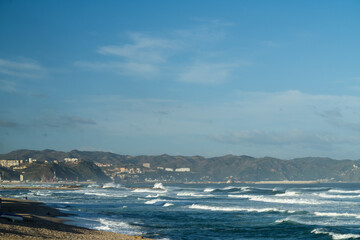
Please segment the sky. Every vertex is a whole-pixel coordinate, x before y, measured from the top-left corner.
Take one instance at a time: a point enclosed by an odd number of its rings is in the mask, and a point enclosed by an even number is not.
[[[104,151],[132,155],[199,155],[210,157],[229,154],[259,157],[269,156],[285,159],[313,156],[360,160],[360,1],[327,1],[211,0],[153,1],[141,0],[117,1],[101,0],[53,1],[1,0],[0,5],[0,154],[19,149],[39,149]]]

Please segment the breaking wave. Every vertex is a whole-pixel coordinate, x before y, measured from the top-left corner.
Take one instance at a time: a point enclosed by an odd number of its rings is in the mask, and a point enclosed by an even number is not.
[[[314,215],[318,216],[333,217],[349,217],[360,218],[360,214],[346,213],[327,212],[314,212]]]
[[[203,205],[193,204],[192,205],[188,207],[191,209],[197,209],[214,211],[218,211],[231,212],[235,211],[254,212],[286,212],[286,210],[282,210],[275,208],[258,208],[260,209],[252,208],[248,208],[230,207],[219,207]]]
[[[250,200],[250,201],[254,201],[270,203],[274,203],[291,204],[295,204],[314,205],[318,205],[326,203],[328,203],[328,202],[316,200],[317,199],[313,199],[293,198],[278,198],[261,196],[253,195],[228,195],[228,197],[233,198],[246,198]]]
[[[103,231],[108,231],[122,233],[132,235],[141,235],[142,233],[138,228],[127,223],[126,222],[109,220],[109,219],[100,218],[98,221],[101,225],[93,228]]]
[[[315,228],[317,229],[312,230],[311,233],[316,234],[323,234],[331,236],[333,240],[350,239],[359,239],[360,237],[360,235],[358,234],[351,234],[337,233],[326,231],[325,229],[319,228]]]

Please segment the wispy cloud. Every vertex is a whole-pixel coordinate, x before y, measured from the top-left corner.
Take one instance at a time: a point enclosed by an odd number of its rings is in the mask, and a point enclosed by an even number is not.
[[[47,94],[40,93],[34,92],[24,89],[24,87],[19,86],[18,82],[17,82],[13,80],[12,81],[8,80],[1,80],[0,78],[0,91],[3,92],[10,93],[10,94],[26,96],[37,98],[49,98],[49,95]]]
[[[61,121],[66,125],[96,125],[96,123],[95,121],[91,119],[78,117],[72,116],[65,116],[61,118]]]
[[[75,66],[81,67],[92,71],[108,71],[116,73],[122,75],[132,76],[136,76],[144,78],[150,78],[156,75],[159,71],[158,67],[156,65],[147,63],[125,62],[113,62],[115,61],[107,62],[96,62],[76,61],[78,62],[74,62]]]
[[[40,120],[42,126],[50,127],[55,128],[69,128],[77,127],[85,125],[94,125],[98,124],[93,120],[88,118],[79,117],[75,116],[57,116],[52,118],[46,117]]]
[[[24,78],[37,78],[42,76],[46,73],[46,69],[37,62],[33,60],[25,59],[27,60],[13,61],[4,59],[0,59],[0,74]]]
[[[76,116],[68,116],[70,115],[63,116],[59,116],[43,115],[33,119],[29,118],[27,123],[21,123],[14,121],[10,120],[0,119],[0,128],[14,129],[18,129],[20,128],[24,129],[37,128],[47,128],[68,129],[78,129],[79,127],[86,126],[97,125],[97,122],[89,118],[80,117]]]
[[[353,121],[354,117],[358,114],[360,114],[360,109],[355,109],[351,108],[351,110],[347,107],[341,110],[337,108],[336,109],[326,110],[319,112],[319,115],[324,118],[327,122],[336,127],[343,129],[345,129],[358,132],[360,131],[360,124],[359,122],[355,122]]]
[[[119,46],[104,46],[99,48],[98,53],[105,55],[113,55],[123,57],[126,61],[147,62],[155,62],[157,63],[165,61],[169,51],[173,50],[177,48],[177,44],[174,40],[157,38],[137,33],[133,33],[129,35],[133,43]]]
[[[176,41],[171,39],[159,38],[138,33],[130,33],[129,38],[131,43],[120,45],[109,45],[100,47],[97,51],[99,54],[111,57],[117,57],[117,61],[90,62],[86,61],[79,61],[75,62],[75,65],[81,67],[91,70],[111,71],[119,74],[144,78],[152,78],[159,75],[161,69],[166,63],[168,57],[176,51],[177,47]]]
[[[242,64],[228,63],[208,63],[202,62],[186,67],[184,70],[178,77],[178,81],[183,82],[191,83],[210,84],[216,84],[225,82],[229,80],[236,69],[240,68]]]
[[[116,45],[106,45],[98,48],[97,53],[107,57],[112,60],[99,62],[87,61],[76,61],[75,65],[89,70],[104,71],[108,71],[123,75],[135,76],[145,79],[170,79],[181,82],[207,84],[217,84],[225,82],[231,78],[233,73],[241,67],[243,67],[248,64],[237,56],[235,57],[224,56],[221,49],[214,50],[213,43],[219,45],[225,36],[224,29],[232,24],[217,20],[215,21],[201,21],[201,24],[187,29],[179,29],[170,31],[164,34],[160,37],[154,34],[134,33],[128,34],[129,42]]]
[[[18,122],[6,120],[0,119],[0,127],[3,128],[8,128],[13,129],[18,128],[22,125],[18,123]]]
[[[0,91],[11,93],[15,93],[18,92],[18,89],[15,83],[15,82],[7,80],[0,80]]]

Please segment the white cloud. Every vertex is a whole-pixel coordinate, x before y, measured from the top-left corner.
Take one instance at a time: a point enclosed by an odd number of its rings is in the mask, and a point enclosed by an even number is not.
[[[113,55],[117,56],[122,57],[127,61],[134,61],[144,63],[154,63],[152,62],[160,63],[165,61],[170,50],[174,50],[178,47],[175,41],[167,39],[156,38],[147,36],[138,33],[134,33],[129,35],[133,42],[132,44],[128,44],[117,46],[112,45],[108,46],[103,46],[99,48],[98,53],[105,55]]]
[[[12,61],[4,59],[0,59],[0,74],[3,74],[11,76],[26,78],[35,78],[43,76],[45,74],[46,70],[45,68],[35,61],[31,60]]]
[[[168,57],[176,51],[177,45],[175,40],[158,38],[144,35],[139,33],[133,33],[129,35],[131,42],[130,44],[116,45],[109,45],[100,47],[97,52],[102,55],[118,58],[114,61],[93,62],[85,61],[79,61],[75,62],[75,65],[81,67],[91,70],[116,72],[118,74],[145,78],[153,78],[158,76],[162,69],[167,63]]]
[[[80,67],[88,69],[94,71],[109,71],[114,72],[118,74],[130,76],[140,76],[144,78],[150,78],[157,74],[159,71],[158,67],[152,64],[132,62],[89,62],[79,61],[74,63],[74,65]]]
[[[240,67],[240,64],[228,63],[208,63],[202,62],[186,67],[185,70],[178,76],[178,81],[183,82],[191,83],[210,84],[216,84],[225,82],[229,80],[235,70]]]
[[[173,30],[159,37],[154,35],[138,33],[133,33],[129,34],[129,43],[114,44],[102,46],[98,48],[97,53],[108,57],[111,61],[94,62],[88,61],[76,61],[75,65],[91,70],[96,70],[114,72],[118,74],[128,75],[148,79],[169,79],[188,83],[217,84],[225,82],[231,78],[235,70],[248,64],[243,61],[238,56],[234,57],[225,56],[226,50],[214,48],[214,44],[221,46],[221,42],[225,36],[223,28],[230,24],[217,20],[213,21],[208,21],[192,28]]]

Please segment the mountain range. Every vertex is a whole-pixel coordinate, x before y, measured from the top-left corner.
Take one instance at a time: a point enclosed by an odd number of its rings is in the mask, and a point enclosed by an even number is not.
[[[270,157],[256,158],[243,155],[241,156],[229,155],[208,158],[200,156],[172,156],[164,154],[155,156],[151,155],[132,156],[98,151],[81,151],[75,150],[68,152],[57,151],[48,149],[43,151],[27,150],[18,150],[5,154],[0,154],[0,159],[13,159],[24,160],[30,158],[36,159],[40,162],[46,161],[52,163],[56,160],[62,160],[65,158],[77,158],[91,165],[92,170],[87,174],[93,174],[95,168],[93,163],[111,164],[111,167],[129,167],[137,168],[142,167],[144,163],[149,163],[152,169],[167,168],[190,168],[192,173],[196,174],[200,177],[207,177],[208,179],[221,181],[231,177],[236,180],[245,181],[279,181],[283,180],[296,181],[315,180],[356,182],[360,181],[360,160],[337,160],[329,158],[317,157],[309,157],[285,160]],[[102,179],[106,178],[102,176],[97,178]],[[91,177],[99,174],[99,172]]]

